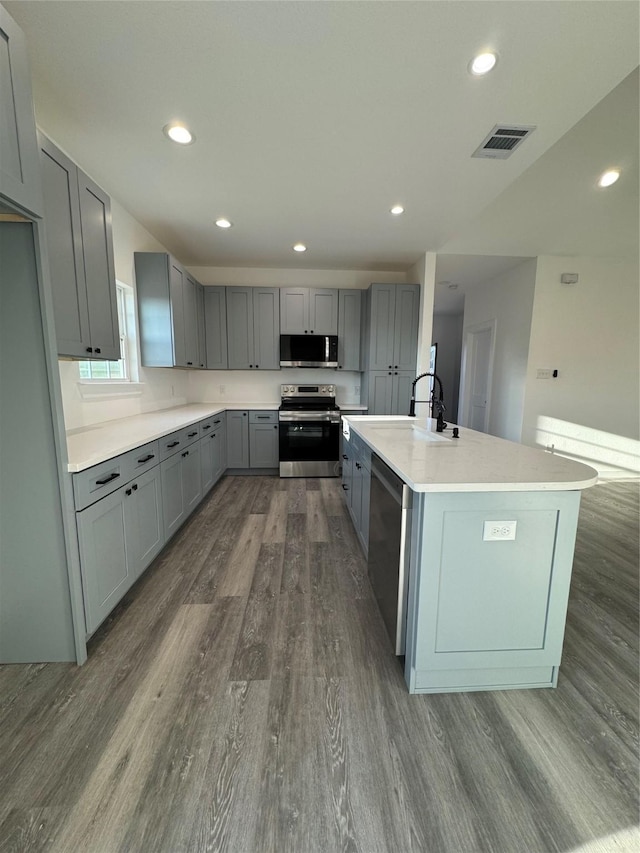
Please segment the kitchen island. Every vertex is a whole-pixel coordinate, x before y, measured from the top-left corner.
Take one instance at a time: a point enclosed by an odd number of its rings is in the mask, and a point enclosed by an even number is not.
[[[462,428],[454,439],[451,428],[438,434],[432,419],[348,416],[343,418],[343,448],[354,442],[363,444],[412,490],[406,530],[407,579],[399,594],[406,616],[404,675],[410,693],[424,693],[545,687],[556,686],[561,657],[581,490],[595,484],[598,472],[588,466],[539,450]],[[386,527],[372,502],[369,524],[369,555],[382,546],[375,539]]]

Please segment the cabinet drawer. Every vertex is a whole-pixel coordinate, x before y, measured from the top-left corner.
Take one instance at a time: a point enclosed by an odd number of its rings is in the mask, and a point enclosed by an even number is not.
[[[219,428],[224,418],[224,412],[210,416],[210,417],[199,422],[200,432],[200,437],[203,438],[214,430]]]
[[[127,479],[138,476],[145,471],[152,468],[159,463],[160,459],[159,452],[159,441],[154,441],[137,448],[126,455],[129,461],[129,472]]]
[[[166,436],[159,440],[159,449],[160,461],[162,461],[173,455],[185,446],[184,438],[182,434],[183,430],[179,430]]]
[[[128,454],[124,454],[73,475],[73,487],[76,510],[81,510],[116,490],[130,478],[130,470],[127,458]]]
[[[182,446],[188,446],[199,440],[201,436],[200,425],[198,422],[182,429],[181,431],[182,435]]]
[[[272,423],[274,424],[278,422],[278,411],[265,411],[255,410],[249,412],[249,422],[259,424]]]

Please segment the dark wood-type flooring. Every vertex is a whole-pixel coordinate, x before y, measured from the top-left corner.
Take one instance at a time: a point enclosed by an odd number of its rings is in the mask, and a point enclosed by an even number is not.
[[[0,850],[153,853],[228,851],[235,853],[316,853],[359,852],[500,853],[638,850],[638,488],[631,483],[596,486],[583,496],[563,662],[558,689],[409,696],[367,583],[366,566],[343,505],[338,480],[281,480],[269,477],[225,477],[94,637],[86,666],[59,664],[0,667]]]

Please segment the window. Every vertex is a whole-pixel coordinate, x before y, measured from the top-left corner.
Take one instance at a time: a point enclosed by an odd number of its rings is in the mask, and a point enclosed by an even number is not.
[[[79,374],[80,380],[112,381],[122,382],[131,381],[131,373],[130,340],[131,336],[128,332],[128,328],[131,317],[128,317],[127,304],[128,299],[133,300],[133,290],[117,281],[116,286],[118,321],[120,338],[120,352],[121,356],[118,361],[108,361],[88,360],[79,362]]]

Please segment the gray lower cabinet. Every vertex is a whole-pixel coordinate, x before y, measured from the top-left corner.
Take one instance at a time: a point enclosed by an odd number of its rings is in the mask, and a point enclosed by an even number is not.
[[[248,411],[231,411],[227,410],[226,417],[226,430],[227,468],[249,468],[249,422]]]
[[[204,296],[204,307],[206,354],[206,368],[211,369],[227,369],[228,365],[227,342],[227,321],[226,298],[226,288],[217,286],[203,286]]]
[[[156,467],[76,514],[83,585],[87,633],[92,634],[160,550],[164,542],[161,508],[160,469]]]
[[[210,432],[206,432],[200,442],[200,451],[202,492],[203,496],[218,482],[226,467],[226,436],[224,424],[218,416],[218,426],[212,425]]]
[[[251,468],[277,468],[279,464],[278,424],[251,422],[249,426],[249,459]]]
[[[43,212],[40,177],[40,171],[26,42],[23,33],[5,9],[0,5],[0,197],[37,216],[41,216]]]
[[[365,555],[368,555],[369,531],[369,518],[371,471],[370,462],[371,456],[370,449],[352,432],[349,441],[343,434],[342,441],[342,485],[344,493],[344,498]]]
[[[200,451],[200,444],[197,442],[190,446],[180,454],[182,461],[182,473],[184,485],[185,512],[187,517],[191,514],[202,498],[201,474]]]
[[[46,137],[40,133],[39,138],[42,173],[46,236],[50,269],[58,351],[59,355],[87,359],[116,360],[120,358],[120,342],[117,312],[114,259],[109,197]]]
[[[200,449],[199,441],[165,459],[161,465],[164,525],[166,538],[169,539],[179,528],[197,505],[202,497]]]
[[[280,292],[278,288],[262,288],[226,287],[228,369],[279,369],[279,353],[280,313],[279,308]]]
[[[390,371],[373,371],[362,374],[363,399],[368,402],[368,415],[383,415],[408,414],[412,382],[415,376],[411,371]]]
[[[361,329],[362,307],[362,291],[354,289],[339,290],[338,332],[338,369],[360,371],[361,367]]]

